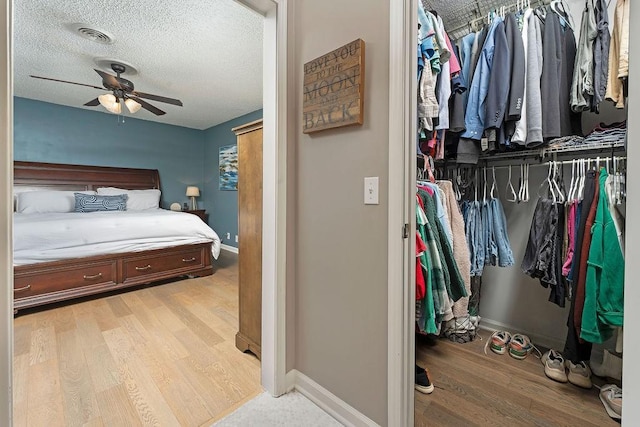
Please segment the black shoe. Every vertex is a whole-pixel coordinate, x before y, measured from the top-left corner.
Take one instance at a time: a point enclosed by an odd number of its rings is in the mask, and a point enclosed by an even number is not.
[[[420,392],[426,394],[431,394],[434,390],[434,386],[430,380],[428,371],[416,365],[415,380],[415,389]]]

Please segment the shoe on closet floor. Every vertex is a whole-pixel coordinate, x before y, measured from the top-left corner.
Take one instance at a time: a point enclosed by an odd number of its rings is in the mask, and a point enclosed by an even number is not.
[[[622,397],[622,389],[612,384],[603,386],[600,391],[599,396],[608,414],[612,418],[617,419],[621,419]]]
[[[540,358],[541,356],[540,352],[532,343],[528,336],[521,334],[514,334],[509,343],[509,354],[514,358],[520,360],[524,360],[534,349],[538,354]]]
[[[542,356],[541,360],[544,365],[544,371],[546,376],[554,380],[559,382],[566,383],[568,380],[565,370],[565,361],[563,357],[560,353],[555,350],[551,349]]]
[[[566,360],[566,366],[568,369],[568,373],[567,377],[569,382],[577,386],[588,389],[592,388],[591,374],[591,370],[583,360],[574,365],[570,360]]]
[[[434,390],[434,386],[430,379],[429,374],[427,370],[416,365],[415,382],[415,389],[420,392],[426,394],[431,394]]]
[[[502,355],[506,353],[511,339],[511,334],[506,331],[495,331],[487,341],[484,348],[484,353],[487,354],[487,346],[489,346],[494,353]]]

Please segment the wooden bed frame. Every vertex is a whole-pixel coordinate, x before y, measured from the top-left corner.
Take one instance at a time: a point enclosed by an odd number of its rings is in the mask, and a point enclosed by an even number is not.
[[[14,267],[14,310],[95,294],[182,276],[204,276],[213,274],[211,250],[212,243],[201,243],[161,249],[96,256],[33,264]],[[159,170],[56,164],[14,161],[14,187],[24,186],[44,188],[55,190],[95,190],[99,187],[115,187],[129,189],[160,189]]]

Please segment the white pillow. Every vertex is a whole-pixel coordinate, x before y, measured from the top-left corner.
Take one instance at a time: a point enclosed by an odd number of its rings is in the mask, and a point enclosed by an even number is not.
[[[53,191],[50,187],[46,187],[28,186],[20,185],[18,186],[14,186],[13,189],[13,212],[17,211],[17,204],[18,194],[23,192],[40,191]]]
[[[16,195],[17,199],[16,212],[28,214],[39,213],[59,213],[74,212],[75,208],[75,198],[74,193],[79,192],[85,194],[95,195],[96,191],[58,191],[51,190],[47,191],[31,191],[21,192]]]
[[[161,193],[159,189],[136,190],[129,190],[112,187],[102,187],[97,189],[97,195],[115,195],[126,194],[128,195],[127,206],[127,210],[141,210],[158,209],[159,207]]]

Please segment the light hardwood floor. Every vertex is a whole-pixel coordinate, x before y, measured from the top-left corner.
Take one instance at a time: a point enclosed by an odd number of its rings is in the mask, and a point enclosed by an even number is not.
[[[498,355],[488,350],[488,356],[484,355],[483,348],[485,341],[476,340],[466,344],[458,344],[442,339],[432,346],[427,340],[416,338],[416,358],[418,364],[429,369],[436,390],[430,395],[415,392],[415,426],[554,426],[613,426],[620,425],[608,417],[598,396],[598,389],[585,390],[570,384],[557,383],[547,378],[540,360],[531,355],[521,362],[507,355]],[[490,334],[482,330],[482,335],[486,340]]]
[[[253,355],[241,353],[234,345],[238,324],[237,256],[223,251],[219,260],[214,263],[215,275],[202,278],[181,280],[43,309],[20,312],[14,320],[14,426],[135,426],[139,425],[182,426],[208,425],[260,392],[260,363]]]

